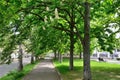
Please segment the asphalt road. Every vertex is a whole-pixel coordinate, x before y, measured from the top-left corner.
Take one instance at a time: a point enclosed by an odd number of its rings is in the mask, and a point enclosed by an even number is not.
[[[4,76],[5,75],[11,71],[17,69],[18,65],[18,61],[16,61],[12,62],[12,63],[8,65],[9,64],[4,64],[0,65],[0,77]],[[23,60],[23,64],[26,65],[26,64],[30,63],[30,59],[28,58],[24,58]]]

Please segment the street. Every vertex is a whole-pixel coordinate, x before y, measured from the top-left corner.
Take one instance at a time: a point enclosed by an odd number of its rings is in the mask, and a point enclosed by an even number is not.
[[[0,65],[0,77],[1,77],[13,70],[17,69],[18,65],[18,61],[16,61],[12,62],[12,63],[8,65],[9,64],[4,64]],[[23,61],[23,65],[27,65],[26,64],[30,63],[30,59],[28,58],[24,58]]]

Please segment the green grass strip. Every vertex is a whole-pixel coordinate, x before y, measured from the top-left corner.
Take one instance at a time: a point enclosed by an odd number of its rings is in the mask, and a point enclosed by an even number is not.
[[[92,80],[120,80],[120,64],[116,64],[104,62],[91,61],[91,66],[92,76]],[[57,62],[59,61],[54,61],[54,64],[55,66],[61,74],[61,76],[63,79],[64,80],[83,80],[83,60],[78,59],[74,59],[74,70],[72,71],[69,70],[69,61],[68,59],[64,59],[62,63]]]

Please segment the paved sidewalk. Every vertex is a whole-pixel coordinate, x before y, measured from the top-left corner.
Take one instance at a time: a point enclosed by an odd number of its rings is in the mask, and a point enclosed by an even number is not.
[[[55,70],[54,65],[53,65],[51,60],[50,59],[48,60],[44,60],[39,63],[33,70],[34,71],[32,71],[26,76],[25,76],[23,80],[60,80],[60,76],[59,76],[57,71]]]

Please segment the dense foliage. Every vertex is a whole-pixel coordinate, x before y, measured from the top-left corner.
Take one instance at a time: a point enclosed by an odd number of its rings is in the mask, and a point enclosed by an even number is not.
[[[90,54],[96,49],[94,48],[99,48],[99,50],[104,50],[108,51],[112,53],[113,50],[120,47],[119,41],[120,41],[119,37],[117,38],[116,39],[116,34],[120,33],[120,7],[119,5],[120,1],[118,0],[81,0],[83,1],[75,0],[1,0],[0,3],[0,48],[2,52],[0,55],[1,60],[0,62],[11,62],[11,56],[10,56],[17,47],[22,44],[22,45],[26,46],[28,52],[33,54],[34,56],[38,57],[42,54],[46,52],[51,50],[59,52],[61,54],[68,53],[66,52],[70,51],[70,63],[69,67],[72,71],[74,68],[73,56],[74,52],[80,53],[83,52],[84,60],[84,67],[85,71],[84,76],[85,80],[91,80],[90,69]],[[19,53],[22,53],[21,49]]]

